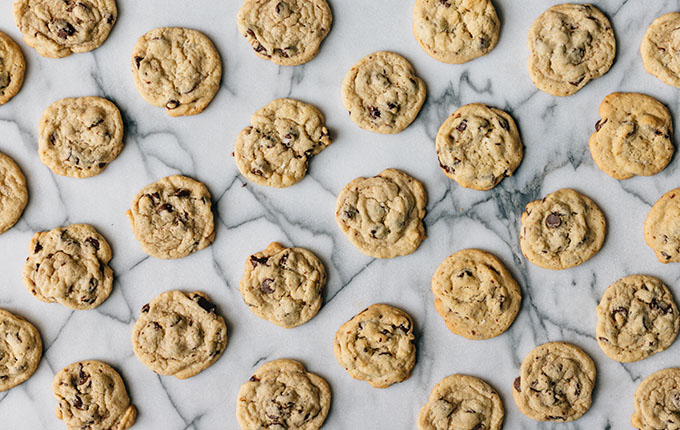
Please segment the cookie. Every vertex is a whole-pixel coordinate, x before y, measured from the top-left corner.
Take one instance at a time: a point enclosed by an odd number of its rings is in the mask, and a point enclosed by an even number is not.
[[[479,378],[458,374],[453,374],[440,381],[433,389],[427,403],[421,409],[418,418],[418,430],[457,430],[468,429],[501,430],[504,416],[504,409],[499,395],[491,386]]]
[[[354,246],[364,254],[376,258],[386,259],[410,254],[415,251],[426,236],[422,220],[426,213],[427,196],[421,182],[397,169],[387,169],[372,178],[359,177],[348,183],[338,195],[336,205],[336,220],[340,228]]]
[[[344,367],[352,378],[365,381],[375,388],[386,388],[395,383],[401,382],[409,378],[416,361],[416,351],[415,338],[413,332],[413,321],[407,313],[397,308],[384,304],[374,304],[353,317],[339,328],[336,334],[334,344],[334,354],[339,364]]]
[[[455,334],[474,340],[492,338],[505,332],[513,322],[520,308],[522,297],[520,289],[513,277],[501,262],[492,254],[476,249],[464,249],[449,256],[437,269],[432,279],[432,288],[435,298],[435,308],[444,320],[448,328]]]
[[[426,95],[426,85],[416,74],[410,63],[403,57],[393,52],[379,51],[365,57],[355,64],[345,76],[342,86],[342,99],[344,106],[349,112],[351,120],[362,129],[382,134],[392,134],[400,132],[411,124],[418,114],[424,102]]]
[[[503,178],[511,176],[523,158],[523,147],[516,124],[510,115],[503,111],[477,103],[463,106],[450,115],[441,126],[436,137],[436,148],[440,166],[446,175],[463,187],[484,191],[494,188]]]
[[[528,66],[530,78],[538,89],[555,96],[569,96],[580,90],[591,80],[601,77],[611,68],[616,52],[616,40],[609,20],[599,9],[589,4],[560,4],[550,8],[537,18],[530,28],[527,41],[530,52]]]
[[[500,23],[494,7],[490,0],[471,1],[467,0],[416,0],[413,15],[413,31],[416,39],[424,51],[436,60],[451,64],[461,64],[489,53],[496,46],[499,35]]]
[[[261,58],[266,59],[283,66],[293,66],[305,63],[313,59],[317,54],[321,43],[327,35],[330,29],[332,21],[332,14],[326,0],[245,0],[239,11],[237,23],[239,31],[252,46],[255,53]]]
[[[135,235],[145,253],[158,258],[167,259],[182,258],[211,244],[214,239],[214,221],[210,193],[202,183],[181,175],[173,175],[161,179],[142,188],[133,201],[131,210],[127,211]]]
[[[132,405],[123,381],[118,372],[105,363],[94,360],[87,360],[70,364],[55,375],[52,384],[53,393],[58,402],[56,412],[57,418],[64,421],[68,430],[125,430],[134,424],[137,413],[136,408]]]
[[[612,93],[605,98],[600,106],[601,119],[597,121],[594,132],[589,139],[590,151],[595,162],[600,169],[615,179],[627,179],[635,175],[648,176],[661,172],[668,164],[674,152],[672,137],[672,118],[667,108],[657,100],[649,96],[636,93]]]
[[[222,67],[220,55],[209,38],[199,31],[183,28],[170,27],[153,29],[139,38],[133,49],[131,66],[135,86],[145,101],[152,105],[165,108],[167,114],[174,117],[199,114],[208,106],[219,89],[222,73]]]
[[[28,195],[25,178],[17,164],[8,156],[0,152],[0,234],[4,233],[12,227],[18,220],[21,216],[28,200]]]
[[[39,155],[42,162],[56,174],[69,177],[84,178],[98,175],[119,155],[123,147],[123,123],[121,115],[116,105],[104,98],[89,96],[77,98],[66,98],[53,103],[44,111],[39,124]]]
[[[311,252],[303,248],[286,248],[274,241],[264,251],[251,255],[246,262],[243,276],[240,282],[240,291],[246,304],[254,314],[283,328],[292,328],[305,323],[317,314],[322,304],[321,292],[326,282],[326,273],[323,263]]]
[[[181,380],[194,376],[212,365],[220,358],[227,344],[227,329],[225,321],[216,311],[216,307],[204,293],[198,292],[186,293],[175,290],[162,293],[143,306],[139,318],[133,327],[132,338],[133,351],[139,360],[148,368],[160,375],[172,375]]]
[[[656,254],[657,258],[661,263],[680,262],[680,199],[675,198],[680,196],[680,188],[676,188],[663,195],[654,205],[651,209],[645,221],[644,228],[644,233],[647,244]]]
[[[658,278],[642,275],[630,275],[615,282],[606,290],[597,308],[597,320],[596,334],[599,345],[608,357],[620,362],[631,362],[641,360],[668,348],[676,338],[680,327],[680,316],[672,295],[668,288]]]
[[[634,405],[635,409],[631,419],[632,426],[641,430],[675,429],[680,428],[680,368],[667,368],[653,373],[642,381],[636,390],[634,396]]]
[[[529,261],[540,267],[553,270],[562,270],[580,265],[595,255],[600,249],[603,243],[606,232],[606,223],[603,213],[591,199],[576,191],[569,189],[561,189],[547,195],[541,200],[537,200],[529,203],[522,214],[521,221],[520,243],[522,252]]]
[[[532,419],[539,421],[565,422],[575,420],[587,412],[591,405],[592,399],[592,392],[596,378],[596,371],[594,363],[590,357],[578,347],[565,342],[551,342],[536,347],[523,361],[520,368],[520,376],[514,380],[512,393],[516,404],[522,413]]]
[[[89,0],[85,2],[74,0],[15,0],[12,9],[16,25],[23,34],[25,42],[44,57],[57,58],[65,57],[75,53],[89,52],[101,46],[108,36],[117,18],[116,0]]]
[[[671,86],[680,87],[680,60],[676,54],[680,49],[680,33],[677,31],[680,26],[680,13],[676,12],[671,12],[660,17],[654,20],[647,30],[643,38],[640,49],[643,65],[647,72],[659,79],[664,83]]]
[[[23,55],[18,45],[6,34],[0,31],[0,105],[7,102],[18,93],[22,86],[26,67]]]
[[[30,378],[36,370],[42,356],[42,342],[40,334],[34,326],[23,318],[0,308],[0,392],[6,391],[20,384]]]
[[[291,99],[276,99],[251,116],[251,125],[241,131],[236,140],[234,155],[237,166],[242,175],[259,185],[282,188],[293,185],[303,179],[306,174],[310,159],[331,144],[331,139],[325,125],[323,115],[312,105]]]
[[[35,233],[29,244],[28,255],[23,270],[23,284],[39,300],[49,303],[55,302],[74,310],[85,310],[95,308],[108,298],[112,290],[113,273],[108,264],[112,257],[110,245],[92,226],[85,224],[73,224],[68,226]]]

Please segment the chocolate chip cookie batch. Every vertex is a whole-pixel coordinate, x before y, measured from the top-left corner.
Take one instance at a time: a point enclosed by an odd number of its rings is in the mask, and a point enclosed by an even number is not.
[[[131,336],[133,352],[153,373],[185,379],[196,375],[216,362],[228,347],[227,325],[206,293],[171,290],[161,294],[142,307]],[[550,7],[528,28],[529,75],[537,88],[555,96],[570,96],[610,70],[617,47],[610,20],[593,5],[568,3]],[[335,215],[338,226],[360,253],[382,260],[412,254],[425,239],[426,191],[417,179],[398,169],[388,169],[374,176],[354,179],[338,193]],[[131,68],[136,88],[144,100],[174,116],[201,114],[221,87],[222,59],[210,39],[198,30],[176,27],[153,28],[139,38],[131,53]],[[522,305],[521,287],[498,258],[480,249],[462,249],[447,257],[431,277],[435,308],[452,333],[474,341],[500,336],[512,325]],[[109,297],[113,285],[112,252],[107,240],[90,225],[74,224],[36,233],[29,244],[22,282],[35,298],[77,310],[94,309]],[[312,105],[293,99],[276,99],[256,112],[235,141],[233,156],[241,175],[257,185],[286,189],[304,179],[311,159],[333,142],[321,112]],[[616,92],[605,97],[588,147],[600,170],[617,179],[653,175],[665,169],[673,156],[671,112],[662,104],[648,95]],[[518,168],[524,154],[518,127],[508,112],[473,102],[456,110],[445,120],[435,138],[436,158],[443,173],[466,189],[491,190]],[[619,362],[639,361],[670,347],[680,330],[680,314],[670,290],[658,278],[634,273],[609,286],[597,307],[596,339],[607,356]],[[123,149],[123,121],[119,110],[111,101],[93,96],[58,100],[47,107],[38,126],[39,159],[56,174],[84,179],[102,173]],[[146,185],[133,199],[128,214],[134,235],[146,254],[162,259],[178,259],[210,246],[216,236],[210,191],[199,180],[175,174]],[[307,249],[274,243],[246,258],[240,289],[245,306],[256,316],[288,330],[308,322],[320,311],[327,272],[321,260]],[[521,217],[520,242],[523,255],[535,265],[552,270],[566,270],[586,262],[601,250],[606,234],[605,216],[593,200],[573,189],[559,189],[527,205]],[[338,328],[333,344],[336,359],[351,377],[381,389],[408,379],[417,361],[414,322],[407,312],[387,304],[373,304]],[[332,400],[328,383],[296,361],[284,359],[264,363],[238,391],[237,419],[242,429],[318,429],[324,424]],[[513,399],[521,412],[537,421],[575,421],[589,410],[597,377],[593,360],[576,345],[553,341],[536,347],[524,360],[512,385]],[[400,133],[415,120],[426,98],[426,87],[407,59],[393,52],[379,51],[362,58],[346,73],[340,97],[353,122],[363,129],[382,134]],[[285,67],[311,62],[331,28],[332,16],[326,0],[245,0],[238,14],[237,27],[257,56]],[[116,0],[16,0],[11,8],[25,43],[43,56],[57,58],[95,49],[104,43],[117,18]],[[415,0],[412,32],[424,51],[438,61],[458,65],[489,53],[497,44],[501,25],[491,0]],[[104,362],[86,360],[68,365],[55,376],[52,389],[58,402],[57,415],[70,428],[123,430],[133,425],[137,414],[119,374]],[[479,378],[454,373],[436,385],[416,420],[419,430],[501,429],[505,410],[497,391]],[[24,382],[35,372],[43,351],[38,329],[22,318],[0,308],[0,392]],[[641,430],[680,427],[680,369],[663,369],[647,377],[635,392],[632,424]],[[652,22],[639,48],[645,69],[668,85],[680,87],[680,13],[669,13]],[[645,238],[661,263],[680,262],[680,188],[664,193],[644,221]],[[26,180],[16,163],[0,153],[0,234],[15,225],[27,203]],[[0,105],[9,101],[22,87],[25,65],[19,45],[0,32]]]

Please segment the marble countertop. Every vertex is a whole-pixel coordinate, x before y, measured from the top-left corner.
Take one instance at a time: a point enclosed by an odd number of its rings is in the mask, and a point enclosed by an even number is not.
[[[664,352],[637,363],[621,364],[606,357],[595,341],[596,306],[607,285],[628,274],[644,273],[660,277],[680,297],[679,265],[660,265],[643,239],[643,222],[651,206],[665,191],[678,186],[678,157],[659,175],[617,182],[596,168],[587,146],[602,98],[613,91],[640,91],[656,97],[670,108],[677,126],[680,122],[680,92],[644,72],[638,50],[645,30],[655,17],[677,9],[677,1],[594,1],[611,19],[617,38],[617,56],[611,71],[570,98],[556,98],[534,88],[526,70],[526,34],[533,20],[556,1],[494,0],[502,23],[499,45],[488,55],[460,66],[439,63],[422,51],[411,33],[413,1],[375,0],[330,0],[334,24],[317,57],[303,66],[282,67],[258,58],[236,28],[237,0],[147,1],[118,0],[119,19],[105,44],[93,52],[56,60],[43,58],[22,42],[6,0],[0,9],[0,28],[21,45],[28,65],[22,92],[0,109],[0,150],[14,158],[27,176],[30,201],[19,223],[0,237],[0,306],[27,318],[39,328],[45,344],[43,360],[32,379],[0,395],[0,426],[4,429],[64,429],[64,424],[55,418],[51,381],[56,372],[73,361],[93,358],[107,361],[121,372],[140,415],[134,429],[236,429],[235,407],[238,388],[262,362],[283,357],[297,359],[329,382],[334,398],[324,429],[414,429],[418,412],[435,384],[450,373],[463,373],[482,377],[500,392],[506,412],[504,429],[630,429],[634,390],[643,378],[661,368],[679,365],[680,341]],[[129,336],[141,305],[168,289],[203,290],[213,298],[228,323],[229,342],[225,353],[211,368],[188,380],[157,376],[133,355]],[[219,93],[206,111],[194,117],[172,118],[144,101],[135,89],[129,67],[131,50],[140,35],[159,25],[198,28],[212,39],[223,58],[224,76]],[[390,260],[370,259],[353,247],[335,224],[335,197],[345,184],[357,176],[371,176],[389,167],[400,168],[423,182],[428,194],[426,239],[414,254]],[[231,155],[235,138],[255,111],[277,97],[293,97],[315,104],[324,114],[335,142],[313,160],[307,178],[285,191],[256,186],[240,176]],[[21,284],[21,270],[33,232],[79,222],[93,224],[109,241],[113,250],[114,289],[109,299],[93,311],[72,311],[59,305],[39,302]],[[446,256],[467,246],[485,249],[501,258],[522,287],[524,298],[519,316],[508,332],[488,341],[470,341],[451,333],[434,309],[430,277]],[[516,174],[488,193],[463,189],[440,172],[433,141],[440,124],[456,107],[480,101],[509,111],[517,121],[525,147],[525,157]],[[126,124],[125,149],[103,174],[87,180],[56,176],[38,160],[37,125],[43,109],[60,98],[87,95],[107,96],[121,108]],[[140,187],[176,172],[204,181],[213,196],[217,227],[215,244],[186,258],[169,262],[146,256],[136,242],[125,213]],[[310,248],[325,262],[329,275],[321,311],[309,323],[289,331],[253,316],[237,289],[246,257],[273,241]],[[607,216],[608,232],[602,251],[581,267],[555,272],[535,267],[522,256],[519,245],[519,218],[526,203],[562,187],[573,187],[594,199]],[[584,349],[596,362],[598,375],[592,408],[583,418],[567,424],[537,423],[521,414],[512,400],[511,387],[524,355],[545,341],[569,341]],[[418,359],[411,378],[382,391],[352,379],[333,357],[332,342],[338,326],[365,307],[378,301],[393,304],[411,313],[416,325]],[[417,120],[401,134],[385,136],[362,130],[352,122],[341,104],[340,89],[345,72],[361,57],[378,50],[392,50],[407,57],[428,87],[428,97]]]

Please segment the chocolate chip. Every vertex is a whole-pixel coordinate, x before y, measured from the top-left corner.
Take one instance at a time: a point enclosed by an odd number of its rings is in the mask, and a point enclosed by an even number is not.
[[[454,173],[455,171],[455,170],[448,166],[443,164],[440,159],[439,163],[440,167],[448,173]]]
[[[619,307],[612,311],[611,316],[612,319],[616,319],[615,318],[617,314],[621,314],[624,319],[627,319],[628,317],[628,310],[622,307]]]
[[[264,51],[266,54],[266,50],[259,42],[255,48],[254,46],[254,50],[259,53]]]
[[[256,37],[254,32],[252,31],[254,30],[248,29],[247,28],[246,34],[254,38]]]
[[[584,75],[580,77],[580,78],[575,81],[569,82],[571,85],[576,86],[577,86],[585,79],[585,75]]]
[[[264,174],[261,170],[253,168],[251,171],[251,173],[255,174],[259,176],[263,176]]]
[[[467,126],[467,120],[463,119],[456,128],[459,132],[462,132],[466,130]]]
[[[90,375],[82,370],[82,367],[79,374],[78,385],[84,385],[89,379]]]
[[[452,6],[451,5],[448,0],[439,0],[439,3],[444,6],[448,8],[448,7]]]
[[[141,312],[144,313],[145,313],[149,312],[150,308],[150,306],[148,303],[142,306],[144,307],[141,308]]]
[[[397,109],[400,107],[399,105],[392,102],[388,102],[387,104],[388,108],[392,110]]]
[[[279,261],[279,266],[285,266],[285,264],[288,258],[289,258],[289,254],[288,253],[284,253],[286,254],[282,255]]]
[[[274,48],[273,53],[278,55],[284,58],[289,58],[289,55],[283,50],[278,48]]]
[[[76,31],[75,29],[70,23],[63,21],[64,25],[59,29],[57,34],[59,38],[65,39],[68,37],[73,35]]]
[[[152,323],[154,327],[155,330],[161,330],[162,328],[162,326],[157,322],[153,321]]]
[[[255,255],[251,255],[250,257],[250,261],[253,266],[254,267],[255,267],[259,264],[266,265],[269,259],[269,256],[257,257]]]
[[[267,278],[262,281],[260,288],[263,293],[269,294],[274,292],[275,291],[272,287],[274,280],[270,278]]]
[[[650,309],[653,310],[659,310],[663,312],[665,314],[672,308],[669,306],[664,302],[659,302],[656,298],[652,298],[651,302],[649,304]]]
[[[141,61],[145,58],[137,55],[134,60],[135,62],[136,68],[139,69]]]
[[[352,206],[348,206],[350,207],[344,211],[344,214],[346,218],[354,218],[357,214],[358,212],[356,208]]]
[[[556,228],[560,226],[562,222],[562,220],[560,214],[556,212],[553,212],[546,217],[545,221],[545,225],[549,228]]]
[[[158,211],[167,211],[170,213],[172,213],[174,211],[174,207],[170,204],[168,203],[162,204]]]
[[[213,313],[216,309],[216,305],[212,303],[206,299],[202,296],[196,294],[193,296],[193,300],[197,302],[198,305],[206,311],[210,313]]]
[[[518,392],[521,392],[521,377],[516,377],[513,383],[513,385],[514,389]]]
[[[181,189],[177,191],[176,191],[173,195],[181,198],[189,196],[191,193],[189,190],[185,189]]]
[[[487,49],[490,43],[488,39],[481,37],[479,40],[480,44],[480,47],[482,50]]]
[[[381,112],[378,108],[373,106],[369,106],[368,108],[370,117],[373,119],[379,118],[381,116]]]
[[[44,248],[42,246],[39,242],[37,242],[34,248],[34,253],[37,253]]]
[[[172,109],[176,109],[180,104],[179,101],[175,100],[171,100],[166,103],[166,108],[172,110]]]
[[[85,243],[87,243],[91,245],[96,249],[94,250],[99,250],[100,246],[100,244],[98,240],[92,237],[87,237],[89,238],[85,239]]]
[[[98,166],[99,168],[103,168],[108,164],[103,162],[101,163],[99,163]]]
[[[660,252],[663,257],[667,260],[668,260],[672,257],[669,254],[664,251],[662,251]]]
[[[113,15],[109,14],[107,18],[107,24],[109,24],[109,25],[113,23],[114,19]]]
[[[597,121],[595,125],[595,130],[598,131],[599,131],[604,124],[609,120],[607,119],[606,118],[603,122],[601,118],[600,120]]]
[[[75,407],[82,410],[84,409],[83,404],[83,403],[80,397],[76,395],[74,399],[73,403]]]
[[[509,130],[509,122],[504,118],[499,116],[498,119],[499,122],[502,128],[506,130]]]
[[[254,375],[249,379],[249,381],[254,382],[258,382],[261,380]]]

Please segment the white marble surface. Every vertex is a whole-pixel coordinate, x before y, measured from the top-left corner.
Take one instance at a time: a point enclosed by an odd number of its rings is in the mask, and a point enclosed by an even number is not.
[[[31,201],[18,224],[0,237],[0,306],[25,316],[40,329],[45,343],[44,357],[34,377],[0,396],[0,429],[60,429],[50,385],[55,372],[73,361],[94,358],[107,361],[121,371],[139,413],[136,429],[236,429],[235,408],[238,388],[262,362],[283,357],[298,359],[329,382],[334,398],[324,429],[414,429],[417,414],[436,382],[457,371],[482,377],[500,391],[506,410],[505,429],[627,429],[633,409],[632,396],[640,380],[657,369],[680,365],[680,343],[642,362],[622,365],[607,358],[594,341],[595,308],[604,289],[617,278],[637,272],[659,276],[680,297],[678,264],[660,265],[643,239],[643,223],[650,207],[662,193],[678,186],[678,159],[654,177],[616,181],[597,169],[586,146],[603,96],[614,91],[640,91],[657,97],[669,107],[678,127],[680,116],[679,89],[666,86],[643,70],[638,49],[644,31],[654,18],[679,7],[676,0],[611,0],[594,2],[611,18],[619,47],[612,70],[570,98],[557,98],[534,89],[526,70],[526,34],[531,23],[542,11],[559,1],[494,0],[502,22],[500,44],[488,55],[464,65],[439,64],[420,49],[411,32],[412,0],[329,0],[335,17],[332,29],[315,60],[299,67],[281,67],[256,57],[235,26],[239,0],[118,0],[119,19],[105,45],[92,52],[57,60],[43,58],[24,44],[11,16],[11,0],[0,5],[0,28],[19,42],[27,60],[27,76],[21,93],[0,109],[0,150],[13,157],[26,174]],[[144,367],[131,351],[130,333],[140,307],[163,290],[200,289],[210,294],[228,322],[230,342],[216,365],[188,380],[160,377]],[[197,117],[173,118],[144,102],[133,87],[129,55],[138,36],[157,26],[189,26],[209,34],[223,57],[224,75],[221,89],[208,109]],[[375,175],[388,166],[402,169],[424,182],[428,193],[427,238],[413,255],[385,261],[371,259],[358,252],[337,228],[334,218],[335,195],[354,177]],[[325,115],[335,143],[312,161],[309,176],[285,191],[257,186],[241,178],[230,155],[237,132],[248,124],[250,114],[276,97],[292,96],[317,105]],[[112,296],[96,310],[78,312],[34,299],[21,284],[21,269],[32,233],[75,222],[91,223],[112,243],[115,280]],[[465,247],[479,247],[497,254],[515,275],[525,295],[521,311],[510,331],[490,341],[470,341],[452,334],[434,309],[430,277],[444,257]],[[440,124],[457,106],[482,101],[509,111],[517,121],[525,146],[525,158],[515,175],[488,193],[462,189],[439,171],[433,141]],[[124,213],[140,187],[172,173],[184,173],[205,182],[214,197],[217,229],[215,244],[180,261],[163,261],[146,256],[135,240]],[[58,98],[87,95],[106,96],[119,105],[126,122],[125,149],[100,177],[82,180],[56,176],[38,160],[37,131],[41,111]],[[312,321],[296,329],[284,330],[254,316],[243,303],[237,287],[246,257],[274,240],[310,248],[323,259],[330,274],[323,308]],[[602,251],[581,267],[553,273],[528,263],[519,250],[519,218],[526,203],[562,187],[573,187],[592,197],[606,213],[609,230]],[[589,353],[597,363],[598,376],[592,409],[576,422],[564,424],[536,423],[520,413],[512,400],[511,387],[523,357],[540,342],[571,341]],[[411,379],[381,391],[351,378],[333,357],[332,340],[339,325],[368,305],[384,301],[409,311],[417,327],[418,360]],[[415,123],[399,135],[383,136],[358,129],[350,120],[341,103],[340,88],[344,74],[358,59],[376,50],[393,50],[407,57],[428,86],[428,99]]]

